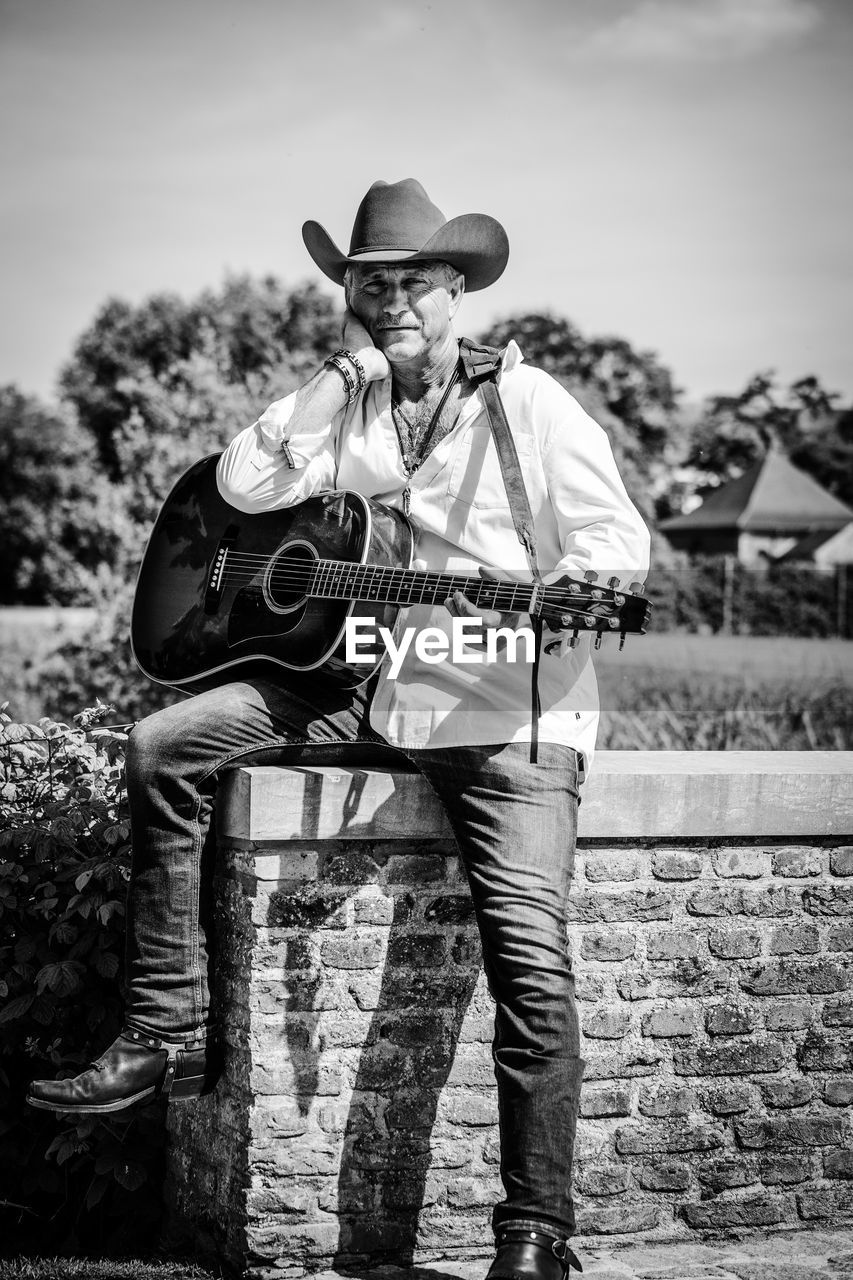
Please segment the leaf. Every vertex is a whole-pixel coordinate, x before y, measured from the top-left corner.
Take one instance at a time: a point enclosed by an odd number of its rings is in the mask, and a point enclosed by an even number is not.
[[[78,1141],[75,1135],[73,1138],[62,1134],[62,1139],[56,1153],[56,1162],[60,1166],[67,1162],[72,1156],[85,1149],[85,1144]]]
[[[97,957],[95,964],[96,971],[104,978],[111,979],[115,977],[119,968],[119,963],[118,956],[113,952],[100,952]]]
[[[85,1197],[85,1208],[91,1210],[101,1201],[109,1183],[109,1179],[103,1175],[96,1175],[89,1187]]]
[[[75,882],[75,887],[80,893],[90,881],[94,872],[94,868],[90,868],[76,877]]]
[[[0,1010],[0,1024],[9,1022],[27,1012],[36,998],[34,992],[16,997]]]
[[[67,920],[60,920],[51,927],[48,936],[50,942],[55,941],[61,945],[70,945],[78,938],[78,928]]]
[[[84,966],[79,962],[71,960],[64,960],[43,966],[36,976],[36,985],[39,995],[47,988],[57,996],[64,997],[77,990],[81,986],[80,978],[84,971]]]
[[[38,996],[31,1007],[30,1012],[35,1021],[44,1026],[48,1025],[54,1020],[56,1013],[56,1006],[51,1000],[42,996]]]
[[[119,1161],[113,1168],[113,1175],[120,1185],[130,1191],[136,1191],[146,1180],[146,1172],[142,1165],[133,1161]]]
[[[67,1135],[63,1133],[56,1134],[44,1153],[46,1157],[55,1154],[63,1143],[67,1139]]]
[[[123,904],[116,900],[109,900],[98,907],[97,912],[98,917],[102,925],[106,926],[114,914],[123,914],[124,908]]]
[[[19,940],[15,945],[14,950],[14,957],[16,962],[25,962],[32,958],[37,948],[37,943],[35,938],[31,937],[27,937]]]

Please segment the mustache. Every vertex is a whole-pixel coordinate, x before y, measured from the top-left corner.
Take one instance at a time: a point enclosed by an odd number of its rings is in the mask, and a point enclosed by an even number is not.
[[[383,321],[379,321],[375,323],[374,327],[378,330],[401,327],[416,327],[407,313],[399,313],[399,315],[394,315],[386,317]]]

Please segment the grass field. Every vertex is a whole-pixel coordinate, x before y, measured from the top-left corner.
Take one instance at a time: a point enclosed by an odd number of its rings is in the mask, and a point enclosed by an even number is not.
[[[222,1272],[206,1270],[191,1263],[184,1264],[166,1260],[160,1262],[134,1259],[48,1258],[0,1259],[0,1280],[219,1280]]]
[[[846,749],[853,747],[853,641],[776,637],[652,634],[629,638],[621,654],[614,639],[606,640],[596,658],[602,706],[599,746],[626,749]],[[41,662],[62,640],[80,634],[94,617],[91,609],[0,609],[0,702],[8,700],[17,719],[35,719],[43,713],[36,675]],[[68,707],[68,718],[81,708]]]
[[[10,711],[16,718],[26,721],[37,719],[43,712],[38,693],[27,689],[28,678],[36,674],[40,664],[49,653],[65,641],[83,633],[94,619],[95,610],[86,608],[22,608],[0,607],[0,703],[11,702]],[[69,709],[69,716],[79,709]]]

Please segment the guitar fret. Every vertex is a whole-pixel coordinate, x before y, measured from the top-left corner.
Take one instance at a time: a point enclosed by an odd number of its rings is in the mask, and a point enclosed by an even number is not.
[[[419,571],[390,566],[353,564],[345,561],[317,560],[310,569],[307,594],[332,599],[360,599],[393,603],[403,606],[441,603],[459,589],[477,605],[508,613],[529,612],[535,593],[529,583],[496,582],[455,573]],[[581,591],[575,589],[553,586],[546,588],[540,597],[540,607],[545,610],[584,613],[593,603],[606,606],[612,602],[605,600],[591,600],[589,592]],[[612,616],[618,615],[618,609],[612,607]]]

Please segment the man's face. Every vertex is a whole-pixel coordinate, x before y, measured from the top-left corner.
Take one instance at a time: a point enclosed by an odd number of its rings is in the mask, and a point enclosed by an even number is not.
[[[440,265],[418,262],[409,264],[362,264],[354,267],[347,297],[348,304],[367,329],[374,343],[392,364],[404,364],[423,356],[448,338],[452,317],[457,309],[463,292],[461,280],[454,281]]]

